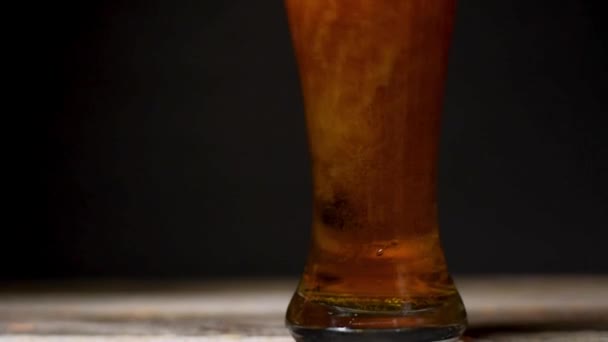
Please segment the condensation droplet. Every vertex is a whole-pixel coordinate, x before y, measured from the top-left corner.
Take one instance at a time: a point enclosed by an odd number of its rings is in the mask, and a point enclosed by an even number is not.
[[[376,253],[377,256],[382,256],[384,252],[384,250],[385,249],[381,248],[377,250]]]

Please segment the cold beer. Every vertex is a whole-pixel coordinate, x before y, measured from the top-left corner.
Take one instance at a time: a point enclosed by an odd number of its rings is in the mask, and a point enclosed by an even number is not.
[[[445,340],[459,337],[466,324],[466,314],[459,295],[448,273],[439,238],[436,183],[439,124],[454,8],[454,0],[286,0],[293,45],[298,63],[305,108],[312,165],[314,202],[311,247],[303,275],[287,311],[287,323],[296,339],[302,341],[404,340],[411,341]]]

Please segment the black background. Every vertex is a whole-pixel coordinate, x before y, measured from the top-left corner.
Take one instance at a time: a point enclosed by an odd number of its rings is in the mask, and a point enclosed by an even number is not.
[[[53,2],[13,11],[12,46],[5,42],[5,81],[4,138],[5,200],[0,253],[2,279],[52,277],[187,277],[299,274],[308,248],[310,217],[310,179],[303,111],[285,15],[280,0],[166,1],[113,1]],[[444,245],[451,270],[456,273],[608,272],[605,247],[608,240],[608,139],[606,135],[608,42],[604,9],[600,2],[567,0],[511,1],[462,0],[458,7],[443,118],[440,157],[440,220]]]

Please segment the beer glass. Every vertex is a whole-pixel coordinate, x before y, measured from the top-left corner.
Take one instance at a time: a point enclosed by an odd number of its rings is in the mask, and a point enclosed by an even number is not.
[[[447,270],[438,231],[436,182],[439,124],[455,0],[285,0],[304,100],[313,179],[313,209],[312,242],[304,272],[287,311],[286,321],[296,341],[432,341],[457,339],[466,327],[466,313],[460,297]]]

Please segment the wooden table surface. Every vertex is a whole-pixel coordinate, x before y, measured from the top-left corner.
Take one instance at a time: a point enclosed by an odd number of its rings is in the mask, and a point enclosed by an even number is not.
[[[0,286],[0,340],[41,342],[60,341],[111,341],[118,342],[197,341],[292,341],[283,325],[283,315],[296,281],[284,280],[232,280],[182,283],[156,282],[147,284],[122,282],[84,282],[57,284],[16,284]],[[463,341],[608,341],[608,276],[581,276],[527,277],[461,277],[456,279],[469,314],[470,326]]]

